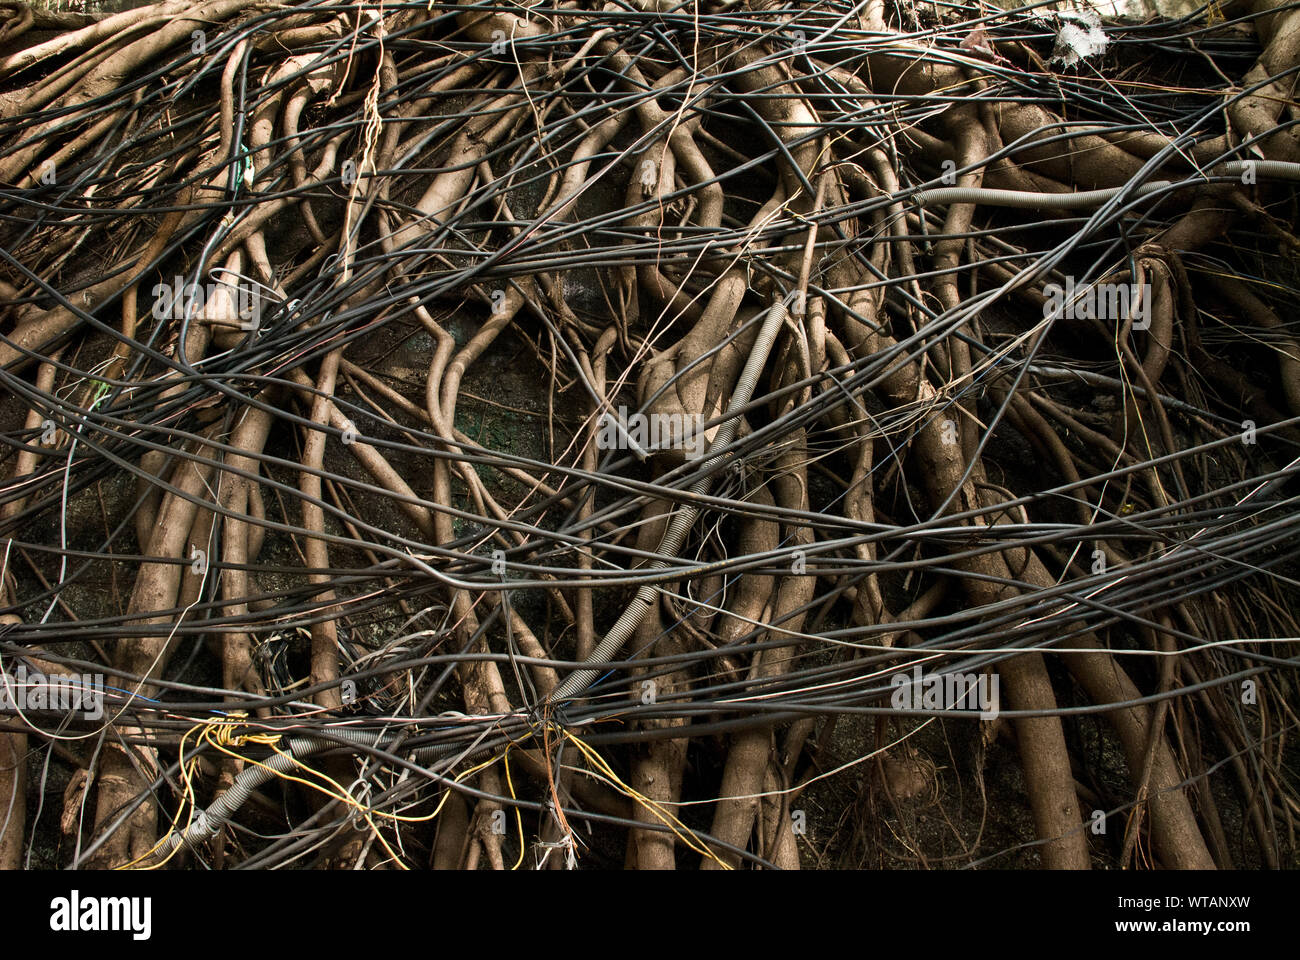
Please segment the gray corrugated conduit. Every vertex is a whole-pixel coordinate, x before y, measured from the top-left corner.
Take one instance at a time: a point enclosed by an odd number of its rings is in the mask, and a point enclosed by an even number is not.
[[[1045,193],[977,187],[959,187],[953,186],[918,191],[912,198],[920,205],[972,203],[987,206],[997,206],[1024,209],[1076,209],[1100,206],[1128,187],[1120,187],[1069,193]],[[1255,177],[1300,181],[1300,163],[1278,161],[1253,160],[1227,162],[1214,167],[1211,176],[1240,177],[1249,170]],[[1129,190],[1129,197],[1136,199],[1177,186],[1173,181],[1161,180],[1140,185]]]

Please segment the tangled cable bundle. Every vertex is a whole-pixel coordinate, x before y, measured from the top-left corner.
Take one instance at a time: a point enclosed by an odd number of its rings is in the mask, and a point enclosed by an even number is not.
[[[0,734],[0,866],[448,868],[938,866],[1283,866],[1295,863],[1300,345],[1297,341],[1300,3],[1217,3],[1177,20],[1111,22],[1046,3],[1005,11],[970,3],[575,0],[554,4],[173,0],[113,14],[60,14],[0,4],[0,532],[4,732]],[[54,691],[100,696],[102,710],[58,708]]]

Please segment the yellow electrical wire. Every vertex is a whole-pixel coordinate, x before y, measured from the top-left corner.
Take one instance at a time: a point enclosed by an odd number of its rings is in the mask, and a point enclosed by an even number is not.
[[[308,787],[326,795],[361,814],[385,850],[402,869],[409,869],[385,839],[371,816],[380,816],[405,822],[417,822],[433,818],[436,813],[423,817],[410,817],[371,809],[362,805],[339,784],[325,774],[307,766],[277,746],[282,735],[267,733],[236,733],[238,728],[247,726],[245,712],[232,712],[231,719],[202,720],[182,736],[179,750],[181,778],[183,786],[181,802],[169,830],[150,850],[116,869],[129,869],[152,856],[175,831],[187,807],[191,810],[186,829],[193,823],[196,806],[193,782],[193,773],[198,763],[198,757],[185,761],[185,744],[197,732],[199,745],[206,743],[218,751],[242,762],[256,766],[282,779]],[[305,779],[278,771],[261,762],[234,752],[230,747],[242,747],[250,743],[265,745],[299,769],[318,777],[334,787],[334,791]],[[162,861],[147,865],[144,869],[156,869],[166,864],[182,848],[179,843]]]
[[[117,870],[128,870],[145,860],[153,856],[172,834],[176,832],[177,825],[185,811],[187,804],[194,808],[194,798],[192,774],[199,761],[195,756],[187,763],[184,756],[185,746],[187,738],[201,728],[201,724],[192,728],[183,735],[180,742],[179,762],[181,779],[183,786],[181,801],[167,832],[148,851],[126,863],[113,868]],[[150,870],[159,868],[167,863],[180,848],[180,844],[161,861],[141,868]],[[191,811],[191,823],[194,816]]]
[[[567,730],[556,727],[560,734],[571,741],[588,760],[594,766],[602,772],[616,788],[645,808],[670,829],[689,849],[708,857],[725,869],[732,869],[731,865],[721,859],[683,823],[669,811],[653,800],[643,795],[622,781],[597,752]]]
[[[193,781],[194,772],[198,764],[198,757],[194,756],[187,762],[185,758],[186,743],[192,735],[198,734],[198,747],[206,742],[221,750],[223,745],[242,746],[248,743],[275,744],[280,738],[280,734],[236,734],[236,728],[246,727],[247,714],[241,711],[232,711],[230,719],[218,718],[202,720],[183,734],[179,746],[179,762],[182,785],[181,801],[167,833],[162,836],[148,852],[114,869],[130,869],[155,854],[174,832],[188,805],[190,816],[186,829],[193,823],[194,813],[197,807]],[[157,863],[149,865],[143,869],[157,869],[170,861],[181,848],[178,844],[164,859]]]
[[[189,814],[186,829],[193,824],[197,803],[194,785],[194,774],[199,762],[197,754],[186,759],[186,747],[191,738],[196,738],[196,748],[206,744],[232,758],[260,768],[279,778],[314,790],[342,804],[364,818],[371,831],[392,859],[401,869],[410,870],[382,834],[374,818],[410,823],[431,821],[439,815],[451,793],[449,787],[433,812],[422,816],[410,816],[372,809],[361,803],[340,784],[326,774],[307,765],[279,747],[281,734],[238,732],[248,726],[246,713],[234,712],[227,718],[203,720],[182,735],[179,747],[181,798],[169,829],[148,852],[114,869],[130,869],[153,856],[177,829],[188,808]],[[722,860],[671,812],[622,781],[597,752],[568,730],[552,723],[552,727],[561,737],[570,740],[588,761],[615,788],[652,813],[687,847],[728,869],[732,866]],[[233,751],[250,743],[265,745],[304,774],[318,778],[322,783],[277,770],[260,761]],[[512,800],[517,800],[508,757],[516,743],[511,743],[502,754],[493,756],[459,773],[453,780],[458,783],[489,768],[499,761],[503,763],[507,785]],[[515,808],[520,847],[519,858],[511,869],[516,870],[522,865],[526,847],[521,810]],[[179,843],[166,857],[156,863],[147,864],[143,869],[157,869],[169,862],[182,847]]]
[[[511,869],[516,871],[523,862],[525,849],[524,833],[520,808],[516,805],[515,810],[519,834],[520,849],[519,858]],[[508,755],[514,745],[512,742],[506,749],[502,756],[504,763],[505,776],[512,801],[517,799],[510,774]]]

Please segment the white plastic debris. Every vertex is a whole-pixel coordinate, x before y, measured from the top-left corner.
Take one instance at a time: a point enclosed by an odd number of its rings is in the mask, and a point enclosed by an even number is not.
[[[1058,14],[1061,21],[1052,58],[1067,67],[1073,66],[1081,61],[1103,53],[1108,45],[1108,40],[1101,28],[1100,18],[1095,11],[1085,10],[1062,12]]]

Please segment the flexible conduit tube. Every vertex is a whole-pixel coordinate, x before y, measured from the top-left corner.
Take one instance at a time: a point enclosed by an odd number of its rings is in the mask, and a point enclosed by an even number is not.
[[[1045,193],[976,187],[945,187],[919,192],[913,196],[919,205],[972,203],[982,205],[1029,209],[1053,208],[1072,209],[1099,206],[1119,193],[1122,187],[1070,193]],[[1170,188],[1171,181],[1156,181],[1134,188],[1130,194],[1135,198]]]
[[[712,483],[711,471],[727,457],[722,451],[734,440],[739,411],[749,402],[778,333],[787,316],[785,305],[778,300],[770,309],[739,378],[727,410],[727,415],[709,446],[701,477],[687,490],[690,497],[705,495]],[[549,700],[555,702],[573,697],[585,690],[601,673],[596,667],[610,662],[635,631],[658,596],[656,587],[647,583],[637,590],[636,596],[586,660],[593,667],[576,670],[553,692]],[[699,511],[687,502],[674,514],[656,552],[661,555],[642,568],[648,571],[666,568],[676,556]]]
[[[289,740],[285,751],[271,756],[257,766],[246,767],[235,778],[230,788],[204,811],[200,812],[184,830],[172,830],[152,856],[156,861],[167,857],[182,844],[196,845],[213,837],[258,787],[277,774],[290,774],[296,760],[338,745],[334,740],[296,737]],[[726,415],[705,455],[702,477],[687,490],[690,498],[705,495],[713,482],[709,472],[729,456],[724,451],[734,440],[739,410],[748,404],[780,330],[788,315],[785,305],[779,301],[770,308],[734,390]],[[591,665],[573,672],[550,696],[549,703],[570,698],[584,691],[600,674],[598,667],[611,661],[635,631],[658,595],[656,588],[645,584],[585,662]],[[666,568],[679,551],[699,509],[686,503],[673,516],[657,550],[660,556],[643,568],[648,571]],[[381,737],[368,731],[341,729],[331,731],[334,737],[363,746],[374,746]],[[415,759],[429,760],[452,754],[459,748],[437,744],[414,751]]]
[[[942,187],[915,193],[914,198],[919,205],[973,203],[988,206],[997,206],[1024,209],[1073,209],[1099,206],[1126,188],[1119,187],[1071,193],[1044,193],[976,187]],[[1300,163],[1280,161],[1253,160],[1226,162],[1214,168],[1211,176],[1238,177],[1249,171],[1259,177],[1300,181]],[[1175,186],[1171,181],[1163,180],[1141,185],[1131,190],[1130,195],[1135,199]]]
[[[183,843],[198,844],[215,836],[226,822],[248,799],[253,791],[276,775],[290,774],[302,758],[340,746],[339,739],[361,746],[376,746],[383,736],[369,731],[343,728],[331,730],[331,738],[295,737],[288,740],[284,749],[253,766],[245,767],[235,778],[230,788],[205,810],[200,812],[184,830],[172,830],[153,856],[157,859],[163,859]],[[415,760],[431,760],[457,752],[460,748],[447,745],[433,745],[415,749],[412,754]]]
[[[297,737],[289,739],[283,750],[252,766],[245,767],[235,778],[230,788],[207,808],[196,815],[191,823],[183,830],[172,830],[150,859],[157,861],[164,859],[182,844],[196,845],[214,837],[228,820],[248,799],[254,791],[274,776],[291,773],[302,758],[340,746],[339,739],[364,747],[375,746],[383,739],[381,735],[369,731],[343,728],[331,730],[331,738]],[[412,750],[412,758],[417,761],[429,761],[458,752],[461,748],[449,745],[432,745]],[[466,755],[473,757],[484,751],[482,747],[479,751],[472,750]]]
[[[1300,163],[1283,161],[1255,160],[1227,162],[1215,168],[1215,175],[1237,177],[1251,169],[1256,176],[1296,181],[1300,181]]]
[[[155,862],[163,860],[183,843],[198,844],[215,836],[225,823],[248,799],[254,790],[277,774],[289,774],[295,767],[294,758],[300,758],[336,745],[329,740],[310,738],[294,738],[289,740],[286,751],[269,756],[258,765],[245,767],[235,778],[230,788],[205,810],[198,813],[184,830],[172,830],[152,856]],[[369,744],[374,737],[366,732],[342,729],[334,732],[338,737],[359,743]]]

